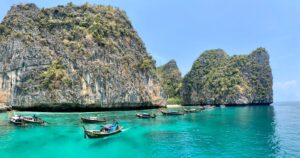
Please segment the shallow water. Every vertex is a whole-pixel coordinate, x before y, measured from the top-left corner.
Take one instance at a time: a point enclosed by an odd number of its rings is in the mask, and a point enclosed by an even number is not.
[[[0,158],[7,158],[21,157],[32,158],[47,158],[62,157],[66,158],[83,157],[107,157],[111,158],[118,157],[140,157],[144,158],[171,157],[248,157],[262,158],[269,157],[300,157],[300,103],[283,103],[270,106],[254,106],[236,107],[218,108],[211,110],[197,113],[187,114],[183,116],[163,116],[158,113],[158,117],[154,119],[139,119],[134,116],[137,111],[122,111],[91,113],[36,113],[50,123],[46,126],[31,126],[24,128],[15,126],[8,124],[7,113],[0,113]],[[106,117],[112,120],[117,118],[119,122],[125,129],[122,133],[110,137],[99,139],[84,139],[82,125],[80,122],[80,115],[85,116],[99,115],[101,117]],[[84,126],[89,129],[99,129],[100,125],[92,124]],[[28,115],[34,114],[29,112],[20,112],[17,114]],[[155,110],[143,110],[146,112],[158,112]]]

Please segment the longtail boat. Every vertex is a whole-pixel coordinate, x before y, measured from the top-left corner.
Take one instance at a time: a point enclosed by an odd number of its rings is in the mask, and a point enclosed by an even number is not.
[[[81,117],[81,121],[85,123],[95,123],[106,122],[106,119],[99,119],[96,117],[89,117],[87,118]]]
[[[200,111],[205,110],[205,107],[203,106],[199,106],[199,110],[202,110]]]
[[[83,125],[84,131],[84,137],[85,139],[87,135],[88,137],[89,138],[101,138],[117,134],[118,133],[122,132],[123,127],[118,125],[119,124],[113,124],[115,125],[109,124],[103,126],[102,127],[100,130],[87,130]]]
[[[184,113],[179,111],[170,111],[164,110],[160,110],[160,112],[164,115],[184,115]]]
[[[183,110],[187,113],[191,113],[201,111],[199,108],[199,110],[194,108],[189,109],[183,108]]]
[[[22,116],[14,115],[16,116],[9,117],[9,122],[15,125],[20,126],[27,126],[27,125],[24,120]]]
[[[155,118],[156,116],[156,114],[144,113],[137,113],[136,116],[140,118]]]
[[[211,105],[207,105],[203,107],[206,108],[204,109],[210,110],[215,108],[215,106]]]
[[[23,119],[26,123],[37,124],[45,124],[46,122],[40,118],[34,115],[33,117],[29,116],[24,116]]]

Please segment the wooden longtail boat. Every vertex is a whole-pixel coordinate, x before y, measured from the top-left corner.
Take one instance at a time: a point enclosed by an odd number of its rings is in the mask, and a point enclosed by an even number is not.
[[[89,139],[90,138],[101,138],[117,134],[118,133],[122,132],[123,127],[122,126],[118,126],[115,130],[111,131],[110,131],[113,126],[114,125],[109,124],[108,125],[104,125],[101,129],[102,130],[87,130],[83,125],[84,131],[84,137],[85,139],[87,135]]]
[[[81,121],[85,123],[95,123],[106,122],[106,119],[99,119],[96,117],[89,117],[87,118],[81,117]]]
[[[160,112],[164,115],[184,115],[184,113],[179,111],[170,111],[164,110],[160,110]]]
[[[203,111],[204,109],[205,111],[205,107],[203,106],[199,106],[199,110]]]
[[[35,124],[45,124],[46,122],[40,118],[35,116],[32,117],[28,116],[24,116],[23,119],[25,122]]]
[[[137,117],[142,118],[154,118],[157,116],[155,114],[145,113],[140,113],[136,114]]]
[[[27,126],[27,125],[24,120],[23,117],[15,115],[16,116],[9,117],[9,122],[15,125],[20,126]]]
[[[207,105],[203,107],[206,108],[204,109],[210,110],[215,108],[216,107],[211,105]]]
[[[188,113],[198,112],[202,110],[198,109],[200,110],[192,108],[190,109],[183,108],[184,111]]]

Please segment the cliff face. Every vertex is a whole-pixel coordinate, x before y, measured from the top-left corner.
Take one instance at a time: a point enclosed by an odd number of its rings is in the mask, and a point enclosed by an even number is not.
[[[207,104],[269,104],[273,102],[272,79],[272,74],[269,62],[269,56],[267,52],[264,48],[259,48],[248,55],[237,55],[230,57],[224,51],[220,49],[205,51],[194,63],[191,70],[183,79],[183,86],[181,94],[184,105]]]
[[[154,73],[155,65],[155,61],[148,54],[143,43],[133,28],[125,13],[119,9],[108,6],[93,6],[86,4],[82,6],[75,6],[71,4],[52,8],[42,9],[37,8],[34,4],[26,4],[13,6],[0,25],[0,94],[1,102],[5,102],[17,108],[35,108],[49,110],[53,109],[63,110],[81,108],[124,108],[163,105],[165,101],[159,81]]]
[[[180,92],[182,79],[181,74],[179,70],[175,60],[172,60],[167,63],[166,64],[159,67],[158,67],[156,71],[160,79],[161,84],[165,93],[168,98],[168,103],[171,104],[175,104],[173,103],[179,104],[180,102]]]

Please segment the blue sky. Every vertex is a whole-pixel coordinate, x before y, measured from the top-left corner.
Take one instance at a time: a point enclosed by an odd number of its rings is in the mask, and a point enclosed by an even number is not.
[[[249,1],[233,0],[219,1],[221,0],[208,0],[204,1],[198,0],[146,0],[88,0],[84,1],[74,0],[72,2],[77,5],[87,2],[93,4],[107,4],[119,7],[126,11],[133,25],[143,40],[149,53],[156,59],[158,65],[163,64],[172,59],[176,60],[181,71],[185,75],[190,69],[193,62],[204,50],[218,48],[223,48],[229,55],[238,54],[246,54],[259,47],[264,47],[269,51],[274,80],[274,101],[300,101],[300,14],[300,1],[294,0],[253,0]],[[0,14],[1,21],[6,13],[13,4],[33,2],[40,7],[49,7],[70,2],[70,0],[62,0],[58,1],[48,0],[0,0],[1,9]]]

